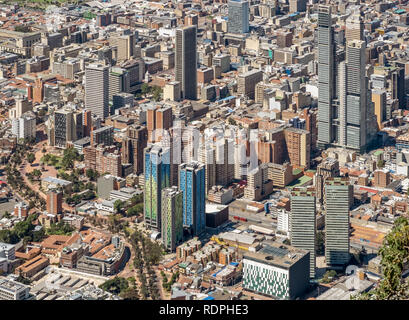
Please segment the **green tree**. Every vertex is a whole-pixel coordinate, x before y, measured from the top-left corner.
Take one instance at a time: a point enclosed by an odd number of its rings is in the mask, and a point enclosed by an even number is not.
[[[125,300],[140,300],[140,298],[138,292],[136,288],[129,288],[121,292],[120,296]]]
[[[59,161],[59,158],[53,155],[50,157],[49,164],[52,166],[56,167]]]
[[[108,229],[112,232],[119,232],[120,228],[121,220],[121,216],[116,214],[114,215],[110,215],[108,218]]]
[[[31,32],[31,28],[29,26],[25,25],[18,25],[16,26],[15,26],[14,30],[17,32],[27,33]]]
[[[146,299],[149,295],[149,293],[147,287],[145,283],[144,282],[141,286],[141,294],[143,299]]]
[[[18,243],[20,239],[19,238],[13,231],[9,230],[0,230],[0,242],[2,242],[12,244]]]
[[[384,167],[385,163],[385,161],[383,160],[379,160],[377,163],[377,167],[380,169]]]
[[[87,184],[86,182],[85,188],[90,190],[93,191],[95,190],[95,186],[94,185],[92,182],[88,182]]]
[[[159,101],[161,100],[162,90],[160,87],[156,86],[153,89],[153,100],[155,101]]]
[[[141,87],[141,91],[142,95],[146,96],[149,92],[150,94],[151,88],[147,83],[143,83]]]
[[[76,193],[80,191],[80,188],[78,183],[74,183],[73,185],[73,189],[72,189],[74,193]]]
[[[89,170],[86,170],[86,176],[92,181],[96,181],[96,180],[98,177],[98,173],[95,171],[91,169],[87,169]]]
[[[16,280],[16,281],[26,285],[30,285],[31,284],[31,280],[22,276],[23,275],[19,275],[19,276]]]
[[[49,235],[71,235],[75,228],[66,223],[62,221],[60,222],[51,224],[49,229],[47,229],[46,233]]]
[[[325,252],[325,235],[323,231],[319,231],[317,232],[316,241],[316,254],[319,255],[323,255]]]
[[[74,161],[79,159],[79,155],[77,150],[73,147],[69,147],[64,150],[63,157],[61,161],[61,164],[64,169],[72,169],[74,165]]]
[[[35,155],[33,153],[29,153],[27,156],[27,160],[30,164],[31,165],[35,160]]]
[[[95,198],[96,196],[94,191],[90,190],[86,192],[81,196],[82,201],[83,200],[90,200]]]
[[[40,178],[42,175],[41,171],[38,169],[34,169],[36,170],[33,170],[32,174],[37,180],[40,179]]]
[[[35,232],[33,232],[32,239],[33,242],[41,242],[46,236],[44,229],[45,228],[41,228],[39,231]]]
[[[146,247],[145,254],[145,261],[149,264],[153,265],[158,264],[163,254],[163,252],[162,248],[160,244],[149,239],[150,238],[145,237],[144,239],[145,249]]]
[[[41,161],[42,163],[49,164],[50,158],[51,160],[51,155],[47,153],[41,158],[40,162]],[[44,149],[46,153],[46,151],[44,148],[43,151]]]
[[[139,203],[127,209],[126,215],[129,217],[138,215],[139,214],[143,213],[144,204],[143,203]]]
[[[232,125],[237,125],[237,123],[233,118],[229,118],[228,121],[229,124]]]
[[[122,292],[128,289],[128,283],[127,279],[120,277],[117,276],[113,279],[111,279],[106,281],[102,284],[99,287],[104,290],[116,295],[118,295]]]
[[[409,299],[409,285],[402,277],[405,267],[409,258],[409,219],[404,217],[399,217],[395,222],[391,231],[387,234],[379,251],[381,258],[382,273],[384,278],[379,283],[378,287],[364,294],[352,297],[352,299],[360,299],[364,300],[368,299],[373,300],[405,300]]]
[[[116,213],[118,213],[122,212],[122,210],[124,206],[124,202],[118,199],[118,201],[117,199],[114,203],[114,209]]]
[[[335,270],[330,270],[326,272],[325,273],[322,279],[323,284],[324,283],[329,283],[333,280],[336,275],[337,274]]]
[[[133,206],[139,203],[142,203],[143,201],[143,194],[141,193],[142,194],[137,194],[133,196],[130,200],[131,206]]]

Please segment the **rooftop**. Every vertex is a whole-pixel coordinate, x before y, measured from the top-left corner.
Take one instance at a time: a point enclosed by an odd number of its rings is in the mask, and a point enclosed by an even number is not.
[[[286,245],[275,242],[265,246],[257,252],[246,252],[244,255],[244,259],[252,260],[281,268],[289,269],[293,264],[297,262],[309,253],[305,250],[299,249]]]
[[[28,287],[18,282],[6,279],[7,278],[1,278],[0,281],[0,288],[2,291],[6,291],[11,293],[14,294],[18,292],[27,288]]]

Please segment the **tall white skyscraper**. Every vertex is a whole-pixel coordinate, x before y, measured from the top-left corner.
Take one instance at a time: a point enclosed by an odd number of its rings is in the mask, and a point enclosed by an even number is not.
[[[89,64],[85,70],[85,107],[103,120],[109,116],[109,67],[101,64]]]

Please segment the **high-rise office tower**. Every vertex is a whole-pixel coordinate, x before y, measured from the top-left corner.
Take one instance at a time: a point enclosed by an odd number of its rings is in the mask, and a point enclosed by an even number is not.
[[[318,96],[318,145],[324,147],[332,142],[334,136],[332,123],[333,119],[332,104],[333,104],[334,88],[335,77],[334,72],[334,58],[335,52],[333,34],[331,11],[331,7],[320,5],[318,15]]]
[[[325,147],[332,145],[344,147],[362,152],[366,150],[376,136],[376,122],[367,79],[365,65],[365,42],[356,38],[362,38],[362,21],[359,15],[355,15],[347,22],[348,36],[349,40],[346,44],[346,50],[336,47],[333,36],[331,8],[320,4],[318,16],[318,88],[319,92],[318,101],[318,146]]]
[[[363,22],[361,17],[360,12],[356,12],[346,19],[346,30],[345,34],[346,42],[348,42],[352,40],[364,40],[364,36],[363,32],[364,28]]]
[[[86,108],[99,117],[103,120],[109,116],[109,67],[99,64],[91,64],[86,67],[85,72],[85,104]]]
[[[391,69],[391,78],[390,82],[392,97],[392,99],[398,99],[399,101],[399,105],[402,109],[406,109],[406,102],[405,95],[406,97],[405,91],[406,93],[405,81],[406,83],[405,76],[405,69],[402,63],[394,61],[392,64],[394,67],[392,71]]]
[[[128,72],[124,69],[116,67],[112,67],[109,74],[109,99],[112,100],[114,95],[118,94],[122,92],[130,92],[130,80]]]
[[[347,135],[346,131],[347,121],[347,90],[346,85],[347,73],[345,61],[341,61],[338,65],[337,69],[338,71],[338,78],[336,83],[338,91],[338,103],[339,101],[338,116],[339,124],[338,131],[334,140],[334,142],[339,144],[343,146],[347,145]]]
[[[336,177],[340,175],[339,164],[338,160],[334,158],[327,157],[317,166],[316,179],[316,188],[317,192],[316,195],[320,204],[323,204],[324,198],[324,194],[325,190],[324,188],[326,179],[332,177]]]
[[[343,266],[348,263],[350,259],[349,248],[349,214],[351,191],[353,187],[349,182],[349,178],[341,177],[336,177],[334,178],[327,178],[325,182],[325,209],[326,213],[325,230],[325,257],[327,265],[332,267]]]
[[[247,72],[240,74],[239,75],[237,81],[237,90],[238,94],[242,94],[246,96],[251,99],[254,99],[255,97],[256,84],[263,80],[263,72],[260,70],[254,69]]]
[[[212,186],[216,185],[216,177],[215,154],[215,150],[211,145],[204,143],[202,143],[199,148],[199,161],[201,161],[205,166],[205,189],[206,195]]]
[[[139,85],[142,81],[143,77],[145,73],[145,68],[144,61],[141,59],[134,59],[130,60],[127,60],[121,64],[120,63],[120,67],[124,69],[128,72],[130,81],[130,92],[134,92],[138,90]]]
[[[126,136],[122,142],[122,163],[129,163],[133,165],[133,173],[137,174],[141,174],[143,171],[143,151],[147,146],[148,137],[148,133],[146,127],[137,125],[132,125],[127,128]]]
[[[235,33],[240,34],[249,32],[249,5],[248,1],[242,0],[230,0],[228,3],[228,33]]]
[[[189,228],[193,235],[198,235],[204,232],[206,224],[205,219],[205,168],[203,164],[199,162],[193,161],[188,164],[184,163],[179,166],[179,188],[183,193],[183,225],[188,228]]]
[[[291,212],[290,216],[291,234],[291,245],[298,248],[310,251],[310,277],[315,279],[315,272],[316,262],[315,258],[316,248],[316,207],[315,188],[293,188],[291,195]]]
[[[36,119],[35,115],[30,112],[22,115],[20,118],[14,119],[12,119],[12,134],[16,136],[18,140],[21,139],[31,138],[35,138],[36,134]]]
[[[72,142],[82,138],[83,136],[83,116],[82,112],[76,112],[72,110],[66,109],[62,109],[54,112],[54,128],[53,133],[54,137],[53,139],[55,147],[66,148],[67,142]]]
[[[347,43],[346,60],[346,146],[350,148],[358,150],[361,152],[365,150],[367,143],[367,108],[371,108],[367,104],[372,102],[368,99],[368,82],[365,73],[365,42],[358,40],[352,40]]]
[[[62,207],[62,202],[63,198],[62,196],[62,192],[52,189],[54,190],[50,190],[47,194],[47,213],[52,214],[59,214],[63,212]]]
[[[310,132],[306,130],[295,128],[290,127],[285,129],[284,132],[287,149],[290,162],[293,166],[301,166],[305,168],[309,168],[310,164],[311,143],[310,136]]]
[[[170,251],[175,251],[177,245],[183,241],[183,193],[175,186],[163,189],[162,194],[162,227],[161,231],[162,241],[165,247]]]
[[[105,46],[103,47],[97,51],[97,56],[99,61],[104,61],[106,64],[111,65],[112,65],[113,61],[113,47],[109,46]]]
[[[144,151],[144,176],[145,180],[144,199],[144,213],[145,223],[148,228],[158,231],[161,231],[161,206],[162,190],[165,188],[170,186],[170,152],[169,148],[163,148],[159,145],[150,145]]]
[[[235,172],[234,149],[234,140],[227,138],[218,140],[213,144],[206,143],[206,139],[203,136],[198,151],[198,158],[205,166],[205,184],[206,194],[214,185],[220,185],[225,186],[230,184],[234,178]]]
[[[176,49],[175,72],[175,80],[181,82],[181,95],[183,99],[197,100],[197,42],[197,30],[196,26],[185,27],[176,29]]]
[[[83,135],[84,137],[88,137],[91,135],[92,121],[92,115],[91,111],[84,109],[82,119],[83,117],[83,128],[84,130]]]
[[[111,146],[114,142],[114,127],[112,126],[104,126],[92,131],[91,134],[91,145],[97,144],[95,145],[103,144],[106,146]]]
[[[289,11],[290,13],[301,12],[305,12],[306,10],[307,0],[289,0]]]
[[[131,58],[135,55],[135,43],[136,41],[135,34],[127,34],[129,35],[113,36],[113,37],[109,39],[110,44],[117,47],[117,60],[124,61],[122,60],[127,60]]]
[[[148,138],[149,142],[156,142],[160,141],[167,135],[166,131],[167,131],[172,127],[173,123],[173,118],[172,107],[161,106],[161,107],[154,106],[148,108],[146,114],[146,118],[148,134]]]
[[[372,92],[372,102],[374,103],[374,107],[375,113],[377,120],[378,130],[381,130],[383,126],[382,127],[382,122],[386,120],[386,92],[385,90],[377,89],[373,89]]]
[[[27,98],[19,96],[15,98],[15,104],[16,106],[9,111],[9,118],[11,119],[15,119],[19,118],[25,113],[32,110],[33,108],[32,104],[30,102]]]
[[[112,96],[112,107],[115,114],[115,110],[128,106],[131,108],[134,106],[134,95],[130,93],[122,92]]]
[[[216,184],[225,186],[231,183],[234,177],[234,141],[231,139],[224,139],[222,140],[217,140],[215,144],[215,156],[216,168],[215,172],[216,176]]]

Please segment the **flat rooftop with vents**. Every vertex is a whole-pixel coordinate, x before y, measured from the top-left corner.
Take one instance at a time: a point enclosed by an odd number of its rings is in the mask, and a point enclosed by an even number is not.
[[[257,252],[246,252],[243,258],[281,268],[288,269],[294,264],[309,253],[305,250],[299,249],[286,245],[279,243],[272,243],[265,246]]]

